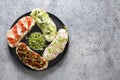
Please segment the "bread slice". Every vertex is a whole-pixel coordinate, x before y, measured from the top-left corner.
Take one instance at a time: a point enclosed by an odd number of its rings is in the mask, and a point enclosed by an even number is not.
[[[16,47],[17,45],[26,34],[34,27],[35,23],[34,18],[33,20],[31,16],[26,16],[22,18],[11,28],[11,29],[7,31],[7,41],[9,46],[12,47]]]
[[[37,53],[31,50],[25,43],[21,42],[20,42],[16,48],[16,52],[19,58],[23,63],[29,67],[34,70],[42,70],[47,68],[48,66],[48,62]]]
[[[38,26],[41,30],[45,38],[48,42],[52,42],[52,41],[56,35],[57,31],[56,25],[55,24],[53,20],[52,20],[47,12],[41,9],[37,8],[35,9],[33,9],[30,15],[31,15],[33,19],[34,19]]]
[[[48,61],[50,61],[54,59],[61,53],[62,53],[67,43],[68,39],[68,33],[66,29],[60,29],[57,34],[56,36],[51,43],[45,50],[43,53],[43,58],[47,60]]]

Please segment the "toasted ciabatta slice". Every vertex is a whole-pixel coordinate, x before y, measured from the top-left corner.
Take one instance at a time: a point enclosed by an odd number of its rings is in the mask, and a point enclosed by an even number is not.
[[[57,34],[56,36],[51,43],[45,50],[43,54],[43,58],[47,60],[48,61],[52,60],[58,56],[61,52],[63,52],[64,49],[67,43],[68,39],[68,33],[66,29],[60,29]]]
[[[16,52],[20,60],[26,65],[31,68],[35,70],[42,70],[47,68],[48,66],[48,62],[37,53],[31,50],[25,43],[21,42],[20,42],[16,48]]]
[[[35,24],[34,18],[33,20],[31,16],[26,16],[24,17],[19,20],[18,21],[9,31],[8,29],[7,36],[7,41],[10,47],[16,47],[17,45],[20,41],[32,28]]]

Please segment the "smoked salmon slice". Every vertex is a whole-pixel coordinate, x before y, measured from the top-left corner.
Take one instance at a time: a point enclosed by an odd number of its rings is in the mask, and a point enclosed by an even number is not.
[[[31,16],[26,16],[24,17],[19,20],[18,21],[11,29],[7,31],[7,41],[10,47],[16,47],[22,38],[32,29],[35,24],[34,18],[33,20]]]

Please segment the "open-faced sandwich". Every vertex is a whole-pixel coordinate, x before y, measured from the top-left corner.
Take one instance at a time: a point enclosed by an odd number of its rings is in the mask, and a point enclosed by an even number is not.
[[[34,19],[38,26],[41,30],[42,31],[45,38],[48,42],[51,42],[54,38],[56,35],[57,31],[55,23],[54,23],[47,13],[48,12],[43,11],[45,10],[39,9],[35,8],[37,9],[33,9],[30,15],[31,15],[33,19]]]
[[[57,34],[56,36],[51,43],[45,50],[43,54],[43,58],[47,60],[48,61],[55,59],[61,52],[63,52],[64,49],[68,40],[68,33],[66,29],[60,29]]]
[[[35,70],[42,70],[47,68],[48,66],[48,62],[37,53],[31,50],[25,43],[21,42],[20,42],[16,48],[16,52],[20,60],[26,65],[31,68]]]
[[[7,36],[7,41],[10,47],[16,47],[17,45],[20,41],[26,34],[27,33],[30,31],[35,24],[34,18],[33,20],[31,16],[26,16],[22,18],[9,30],[8,29]]]

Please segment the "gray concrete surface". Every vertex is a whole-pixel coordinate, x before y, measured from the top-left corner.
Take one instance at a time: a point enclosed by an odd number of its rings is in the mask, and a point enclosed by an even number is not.
[[[0,0],[0,80],[120,80],[120,0]],[[7,31],[15,20],[21,15],[33,9],[34,8],[41,8],[56,15],[57,16],[67,25],[69,29],[69,33],[70,43],[68,51],[64,58],[56,65],[53,67],[45,71],[39,71],[37,72],[29,70],[16,63],[12,57],[11,56],[7,46],[6,37],[6,33]]]

